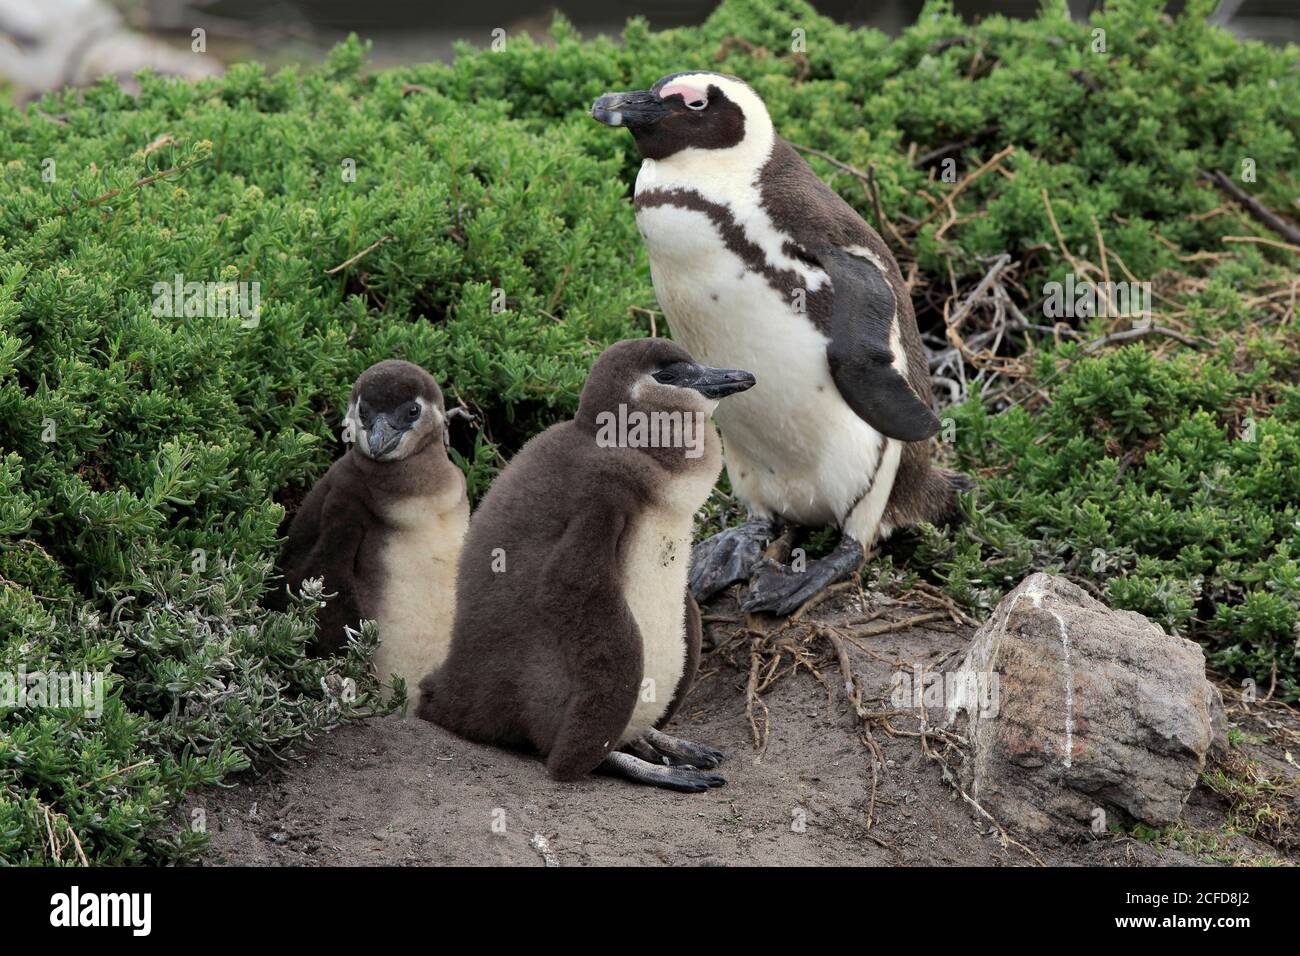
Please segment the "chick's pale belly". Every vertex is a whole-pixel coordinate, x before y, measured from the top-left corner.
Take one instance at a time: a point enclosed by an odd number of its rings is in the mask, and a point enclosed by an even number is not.
[[[628,546],[623,583],[625,596],[641,637],[643,662],[642,680],[634,711],[619,743],[640,737],[662,717],[672,700],[684,671],[686,657],[685,600],[690,550],[690,523],[688,518],[683,532],[681,518],[646,517],[637,527]]]
[[[662,501],[641,516],[631,530],[622,565],[622,589],[642,641],[642,680],[634,710],[620,739],[621,744],[641,736],[663,717],[680,687],[687,662],[686,605],[693,522],[696,511],[704,504],[718,476],[720,463],[717,437],[711,426],[706,432],[705,453],[690,473],[675,480]]]
[[[447,505],[435,499],[413,498],[396,505],[387,516],[400,530],[384,550],[385,586],[379,619],[380,643],[375,655],[375,671],[382,681],[395,672],[406,680],[408,699],[414,699],[420,680],[444,661],[450,646],[454,614],[457,562],[468,521],[468,502],[440,514],[436,509]]]

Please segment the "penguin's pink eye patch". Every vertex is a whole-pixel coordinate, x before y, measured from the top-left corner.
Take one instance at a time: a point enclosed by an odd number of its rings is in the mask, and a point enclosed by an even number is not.
[[[708,93],[686,83],[673,83],[664,87],[660,92],[661,99],[666,99],[674,95],[681,95],[686,106],[693,110],[704,110],[708,104]]]

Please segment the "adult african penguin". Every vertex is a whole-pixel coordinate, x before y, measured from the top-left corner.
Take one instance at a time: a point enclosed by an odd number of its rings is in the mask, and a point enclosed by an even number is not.
[[[927,363],[905,282],[894,259],[876,232],[776,133],[761,98],[740,79],[713,73],[680,73],[665,77],[645,91],[606,94],[590,110],[596,120],[630,130],[643,160],[635,185],[635,216],[648,251],[653,284],[673,336],[703,363],[740,366],[753,371],[761,387],[722,406],[717,414],[731,487],[751,512],[748,521],[702,543],[696,548],[690,580],[693,593],[701,600],[739,580],[752,580],[743,609],[788,614],[830,583],[857,571],[869,547],[898,528],[924,521],[940,521],[953,510],[960,477],[932,468],[928,440],[937,430]],[[834,552],[800,572],[761,559],[762,548],[781,525],[818,526],[834,523],[843,533]]]
[[[440,386],[426,370],[406,361],[388,360],[373,365],[358,378],[351,393],[344,425],[355,443],[314,485],[291,522],[280,564],[287,585],[296,592],[305,578],[323,577],[325,593],[337,592],[318,613],[318,649],[331,654],[345,644],[344,626],[357,628],[361,620],[372,619],[378,623],[380,642],[374,661],[377,676],[386,683],[394,673],[405,680],[408,699],[414,706],[419,680],[446,657],[453,621],[456,569],[469,514],[464,476],[447,455],[447,414]]]
[[[423,681],[419,715],[469,739],[542,754],[552,777],[569,782],[597,770],[654,786],[698,792],[725,782],[711,770],[723,759],[718,751],[661,732],[693,682],[700,654],[701,622],[686,583],[693,521],[721,471],[721,444],[708,418],[721,399],[754,385],[748,372],[702,367],[679,345],[659,338],[618,342],[602,352],[588,376],[575,418],[551,427],[525,444],[492,485],[470,521],[457,581],[457,612],[451,651],[444,665]]]

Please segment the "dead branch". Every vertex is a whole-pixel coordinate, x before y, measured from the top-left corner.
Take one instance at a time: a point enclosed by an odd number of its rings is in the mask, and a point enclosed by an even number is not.
[[[1083,346],[1083,352],[1090,353],[1103,347],[1128,341],[1152,334],[1162,335],[1176,340],[1191,347],[1197,347],[1212,343],[1204,339],[1184,334],[1163,326],[1155,325],[1148,325],[1110,333],[1097,338]]]
[[[1201,176],[1215,185],[1239,204],[1258,222],[1284,238],[1292,245],[1300,245],[1300,229],[1269,209],[1235,183],[1230,177],[1218,170],[1209,171],[1201,170]]]
[[[997,153],[977,169],[962,179],[929,214],[913,226],[909,227],[909,231],[914,234],[936,217],[940,211],[947,209],[955,216],[952,204],[970,185],[988,172],[1012,154],[1017,148],[1013,145],[1009,145]]]

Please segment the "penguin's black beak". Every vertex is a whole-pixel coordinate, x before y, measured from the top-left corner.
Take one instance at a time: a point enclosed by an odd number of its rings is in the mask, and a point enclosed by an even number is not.
[[[632,91],[605,94],[594,101],[590,111],[592,117],[598,121],[614,127],[622,126],[634,130],[651,126],[672,112],[672,108],[651,91]]]
[[[371,458],[376,460],[381,459],[391,452],[396,449],[402,438],[405,429],[395,426],[387,414],[379,413],[375,417],[367,433],[368,446]]]
[[[742,370],[715,368],[695,365],[693,369],[694,373],[686,372],[682,381],[675,383],[682,387],[692,388],[708,399],[717,399],[747,390],[756,384],[755,378],[750,372]]]

